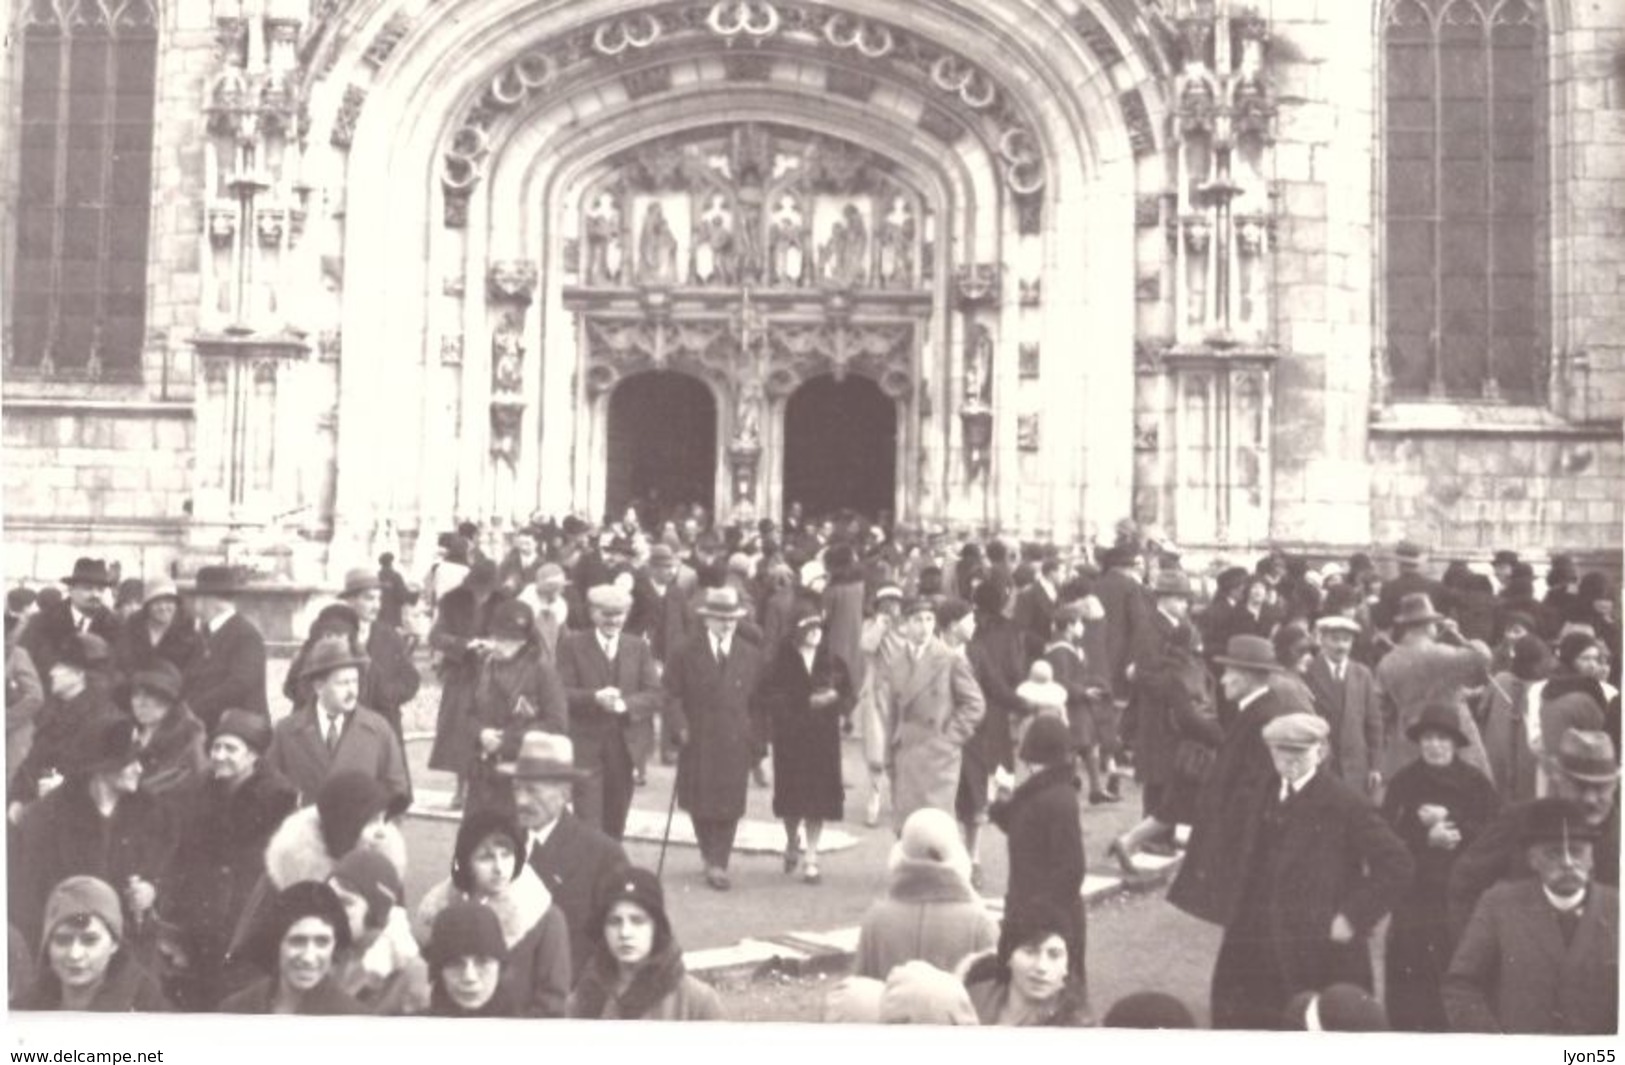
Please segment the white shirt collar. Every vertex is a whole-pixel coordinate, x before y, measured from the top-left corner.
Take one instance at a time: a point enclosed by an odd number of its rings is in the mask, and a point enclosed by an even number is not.
[[[217,633],[220,629],[235,613],[234,608],[228,605],[208,623],[208,628],[211,633]]]
[[[1312,770],[1295,783],[1289,784],[1284,778],[1280,778],[1280,798],[1283,802],[1293,795],[1301,793],[1314,777],[1317,770]]]
[[[609,637],[595,629],[594,632],[600,646],[604,651],[607,657],[613,660],[617,649],[620,636]]]
[[[1035,576],[1035,582],[1048,596],[1052,600],[1057,598],[1057,593],[1055,585],[1041,575]]]
[[[1583,889],[1575,895],[1567,898],[1557,895],[1544,885],[1542,885],[1542,890],[1550,904],[1560,912],[1567,913],[1578,913],[1583,907],[1588,895],[1588,889]]]
[[[1257,689],[1238,700],[1237,707],[1238,712],[1244,711],[1265,695],[1269,689],[1265,686]]]

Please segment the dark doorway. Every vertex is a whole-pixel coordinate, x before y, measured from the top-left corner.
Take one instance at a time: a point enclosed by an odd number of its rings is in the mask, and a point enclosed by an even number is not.
[[[711,391],[697,379],[679,373],[655,371],[636,375],[621,381],[611,394],[608,413],[607,444],[607,511],[616,518],[635,504],[645,528],[655,528],[676,507],[698,503],[709,511],[714,503],[716,456],[716,407]]]
[[[810,518],[849,508],[871,519],[893,511],[896,485],[897,425],[896,406],[873,381],[854,374],[839,382],[827,375],[808,380],[789,398],[785,418],[784,503],[801,503],[805,514]]]

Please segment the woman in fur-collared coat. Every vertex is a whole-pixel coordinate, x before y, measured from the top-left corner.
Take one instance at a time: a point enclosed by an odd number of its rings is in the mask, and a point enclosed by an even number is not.
[[[499,920],[508,953],[502,968],[500,992],[516,1016],[563,1018],[573,981],[569,932],[565,917],[526,857],[527,836],[508,816],[494,811],[472,811],[462,822],[456,839],[450,877],[428,890],[414,915],[414,932],[427,949],[436,918],[456,901],[473,901],[491,910]]]
[[[950,971],[965,957],[995,947],[999,928],[970,882],[971,863],[951,814],[926,807],[911,814],[890,854],[887,894],[869,909],[860,928],[854,975],[884,980],[894,966],[917,959]]]

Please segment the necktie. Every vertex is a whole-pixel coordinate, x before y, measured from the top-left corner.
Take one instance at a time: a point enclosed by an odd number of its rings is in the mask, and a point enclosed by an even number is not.
[[[1578,928],[1581,916],[1581,912],[1578,908],[1570,911],[1558,911],[1557,918],[1565,947],[1572,945],[1573,940]]]
[[[1342,683],[1344,675],[1345,666],[1340,662],[1334,669],[1335,680],[1339,683]]]
[[[330,752],[335,751],[341,736],[342,726],[342,716],[337,714],[329,714],[327,717],[328,723],[326,742],[327,747]]]
[[[78,618],[77,632],[82,633],[87,632],[89,627],[89,617],[81,614]]]
[[[713,649],[714,657],[719,667],[723,666],[725,662],[726,656],[722,642],[719,640],[713,640]]]

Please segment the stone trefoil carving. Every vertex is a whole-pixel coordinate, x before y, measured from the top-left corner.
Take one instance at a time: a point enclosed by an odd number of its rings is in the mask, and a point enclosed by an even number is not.
[[[720,41],[728,50],[751,49],[771,40],[778,49],[854,56],[914,82],[932,99],[967,124],[980,128],[995,147],[1005,186],[1018,205],[1024,232],[1036,232],[1047,178],[1043,151],[1036,134],[1037,125],[993,73],[897,25],[813,5],[773,0],[717,0],[709,5],[669,4],[611,17],[526,53],[499,70],[464,113],[442,154],[441,180],[446,199],[446,225],[466,225],[466,200],[483,176],[496,123],[534,97],[557,92],[587,75],[594,64],[625,61],[628,57],[678,45]],[[664,92],[665,82],[640,80],[639,92]]]

